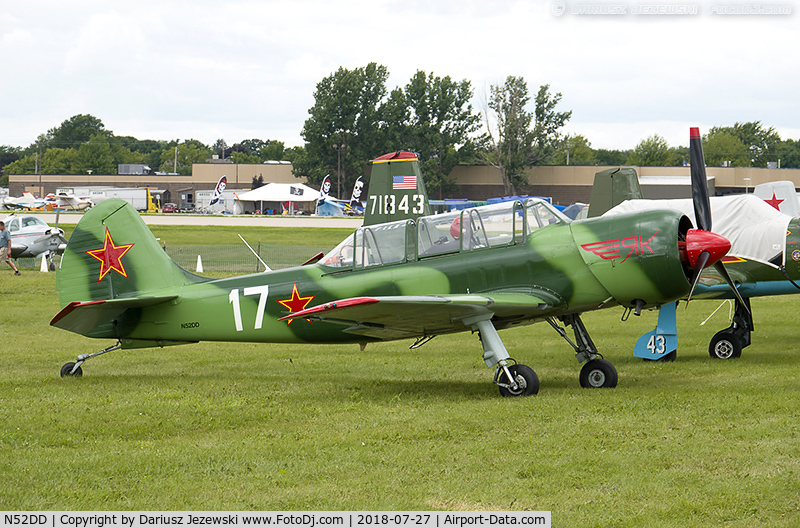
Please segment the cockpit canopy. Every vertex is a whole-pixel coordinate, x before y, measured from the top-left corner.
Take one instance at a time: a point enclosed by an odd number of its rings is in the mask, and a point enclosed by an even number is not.
[[[421,217],[416,220],[404,220],[359,228],[322,258],[321,265],[339,268],[359,268],[417,260],[433,256],[488,248],[521,244],[537,230],[553,224],[570,222],[569,220],[550,204],[540,199],[528,199],[523,203],[519,201],[505,202],[436,215]]]
[[[31,227],[48,227],[46,223],[38,217],[32,216],[26,216],[22,217],[14,217],[5,221],[6,226],[10,232],[16,232],[22,228]]]

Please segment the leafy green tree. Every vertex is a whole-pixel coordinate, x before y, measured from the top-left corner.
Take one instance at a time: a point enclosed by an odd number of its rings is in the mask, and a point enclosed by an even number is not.
[[[703,139],[703,149],[707,166],[721,166],[728,163],[732,166],[741,167],[751,167],[751,156],[748,147],[734,134],[730,128],[723,128],[713,127]]]
[[[506,195],[513,195],[517,184],[524,183],[524,170],[533,148],[533,140],[530,128],[533,120],[533,114],[525,109],[530,100],[527,84],[522,77],[508,76],[502,86],[491,85],[485,116],[488,133],[486,137],[485,147],[487,151],[485,159],[490,165],[497,167],[500,171]],[[491,127],[489,110],[491,110],[495,125]]]
[[[78,150],[73,148],[50,148],[45,151],[41,162],[40,169],[43,174],[77,174],[81,173],[85,174],[86,172],[80,170],[78,158]]]
[[[542,85],[537,93],[535,104],[533,139],[533,152],[528,161],[528,165],[540,165],[548,162],[561,138],[560,130],[571,117],[572,111],[557,112],[556,107],[562,98],[562,93],[550,94],[548,85]]]
[[[73,170],[88,173],[90,170],[92,174],[115,174],[117,169],[113,153],[108,140],[108,136],[104,134],[96,134],[90,137],[89,141],[81,144],[77,149],[77,154],[73,166]]]
[[[777,161],[773,151],[781,140],[778,134],[773,127],[766,128],[758,121],[744,123],[737,122],[731,127],[714,127],[710,129],[708,135],[709,139],[718,134],[727,134],[739,140],[746,150],[749,158],[747,162],[742,161],[738,149],[732,151],[730,160],[735,166],[748,167],[766,167],[767,161]],[[724,143],[729,147],[733,147],[733,141],[725,139]]]
[[[646,166],[672,166],[676,164],[676,161],[665,138],[655,134],[639,142],[633,150],[629,154],[625,164],[631,165]]]
[[[598,149],[594,151],[596,163],[598,165],[607,165],[611,166],[618,165],[622,165],[626,164],[630,151]]]
[[[542,85],[537,93],[534,112],[526,110],[530,98],[526,81],[520,77],[509,76],[501,87],[492,84],[485,114],[487,132],[483,144],[485,161],[499,169],[504,183],[504,193],[515,194],[515,186],[527,183],[524,170],[531,166],[544,163],[552,156],[560,139],[560,129],[571,116],[571,111],[558,113],[555,109],[561,98],[561,93],[550,95],[548,85]]]
[[[416,151],[419,156],[422,173],[428,187],[441,189],[449,183],[448,176],[454,167],[462,161],[460,151],[461,147],[471,144],[470,136],[480,128],[480,117],[474,114],[470,101],[473,94],[469,81],[454,82],[449,76],[439,77],[418,70],[405,88],[403,95],[393,92],[391,102],[402,101],[405,112],[397,112],[406,116],[407,120],[401,128],[404,132],[404,141]],[[397,121],[389,121],[384,128],[392,128]]]
[[[164,149],[161,154],[160,165],[161,172],[174,172],[183,175],[190,175],[192,170],[192,163],[204,163],[210,156],[212,151],[202,143],[196,140],[187,140],[186,142]]]
[[[349,70],[341,68],[318,83],[314,94],[315,104],[309,111],[310,117],[305,122],[301,134],[306,143],[306,155],[292,163],[295,176],[306,176],[311,183],[319,185],[326,174],[336,175],[341,166],[341,194],[347,194],[367,163],[383,150],[379,133],[380,116],[379,106],[386,94],[385,82],[389,75],[386,67],[371,63],[365,67]],[[332,181],[339,182],[335,176]]]
[[[279,161],[284,160],[285,150],[284,142],[271,140],[267,142],[257,151],[261,161],[265,161],[274,160]]]
[[[552,158],[553,164],[560,165],[593,165],[597,164],[595,152],[591,147],[590,142],[582,135],[577,134],[565,136]]]
[[[8,187],[8,172],[3,168],[7,165],[16,161],[20,158],[21,150],[19,147],[6,146],[0,146],[0,186]]]
[[[111,132],[106,130],[104,125],[100,119],[90,115],[78,114],[62,122],[60,126],[49,130],[44,137],[43,147],[76,148],[98,136],[107,138],[111,136]]]
[[[789,139],[784,141],[780,141],[774,148],[775,161],[780,161],[781,168],[800,168],[800,140],[795,140]]]

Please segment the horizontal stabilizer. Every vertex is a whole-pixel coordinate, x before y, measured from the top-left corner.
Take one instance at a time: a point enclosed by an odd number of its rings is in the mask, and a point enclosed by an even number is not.
[[[137,308],[154,305],[169,301],[178,297],[177,294],[159,297],[148,297],[81,302],[71,302],[60,311],[49,323],[53,326],[79,334],[86,335],[100,326],[110,324],[129,308]]]

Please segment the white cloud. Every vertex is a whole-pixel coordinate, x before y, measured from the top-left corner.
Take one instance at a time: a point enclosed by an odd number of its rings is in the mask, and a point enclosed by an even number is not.
[[[796,139],[800,108],[793,103],[800,76],[791,56],[800,43],[793,16],[711,16],[708,0],[697,1],[700,11],[696,16],[632,16],[584,16],[569,13],[576,2],[564,2],[565,12],[557,16],[557,1],[394,0],[322,2],[317,0],[212,2],[208,0],[168,0],[115,3],[92,0],[61,2],[34,0],[8,5],[0,17],[0,59],[8,72],[0,86],[0,99],[11,102],[0,117],[0,145],[28,146],[39,135],[79,112],[97,116],[115,133],[146,139],[194,138],[210,143],[221,137],[231,142],[251,137],[282,140],[289,145],[301,144],[300,134],[317,82],[340,67],[355,68],[374,61],[389,68],[389,89],[406,83],[417,70],[471,81],[476,94],[473,106],[479,111],[481,92],[511,75],[525,77],[532,95],[544,83],[563,95],[561,109],[574,111],[567,131],[584,134],[597,148],[628,148],[656,132],[674,145],[686,143],[687,126],[724,125],[756,119]]]

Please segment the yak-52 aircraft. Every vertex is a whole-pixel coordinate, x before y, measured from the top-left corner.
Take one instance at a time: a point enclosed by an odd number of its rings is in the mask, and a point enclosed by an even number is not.
[[[733,299],[734,313],[730,326],[717,332],[710,340],[708,350],[711,358],[728,359],[740,357],[743,349],[751,344],[751,333],[754,327],[750,301],[751,297],[800,293],[800,219],[781,213],[775,205],[751,194],[711,198],[704,218],[697,224],[703,229],[711,230],[712,216],[715,231],[731,241],[731,248],[726,257],[721,260],[736,286],[736,291],[725,285],[727,280],[720,271],[720,264],[702,271],[691,299]],[[622,214],[626,215],[648,210],[670,208],[688,215],[693,207],[693,200],[643,200],[634,169],[598,173],[601,189],[595,216],[609,206],[615,206],[604,215]],[[645,359],[660,360],[671,360],[675,358],[677,349],[676,303],[661,307],[656,328],[640,337],[634,348],[634,355]],[[706,181],[705,164],[698,130],[693,132],[690,142],[692,185],[696,185]]]
[[[582,312],[617,306],[636,312],[685,297],[704,266],[716,263],[731,246],[722,236],[693,228],[689,218],[675,211],[663,210],[570,222],[544,200],[532,199],[490,205],[431,216],[417,157],[411,152],[398,152],[374,159],[364,225],[320,259],[293,268],[224,279],[201,278],[179,267],[166,255],[134,209],[122,200],[105,200],[85,214],[72,234],[56,278],[62,308],[50,324],[91,338],[114,339],[117,343],[96,353],[82,354],[62,367],[61,375],[81,376],[84,361],[112,350],[214,341],[285,343],[366,343],[412,338],[416,349],[437,335],[466,331],[478,331],[486,366],[495,368],[494,381],[504,397],[537,394],[540,381],[532,369],[511,359],[497,330],[545,320],[568,342],[583,365],[579,378],[583,387],[615,387],[618,375],[612,364],[602,358],[580,318]],[[575,342],[566,337],[566,326],[572,326]]]

